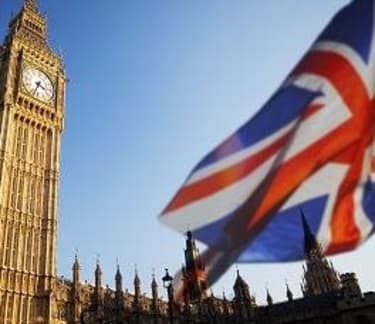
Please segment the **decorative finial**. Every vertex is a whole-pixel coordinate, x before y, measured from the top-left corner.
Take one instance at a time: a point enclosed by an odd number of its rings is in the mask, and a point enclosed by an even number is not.
[[[76,248],[74,249],[75,253],[74,258],[75,259],[75,263],[78,263],[78,251],[79,253],[78,248]]]
[[[300,208],[300,212],[302,221],[304,236],[304,249],[305,255],[309,255],[310,251],[318,247],[318,244],[315,236],[312,231],[305,215],[302,209],[303,208]]]
[[[140,286],[140,277],[139,279],[137,265],[138,264],[134,264],[135,272],[134,282],[135,286]]]
[[[287,279],[285,279],[286,289],[286,295],[288,299],[288,301],[292,301],[293,299],[293,294],[291,290],[290,289]]]
[[[155,273],[155,269],[153,267],[152,272],[152,281],[151,285],[153,289],[156,289],[157,287],[157,285]]]
[[[118,278],[122,278],[121,272],[120,269],[120,265],[117,257],[116,259],[116,273],[115,277]]]
[[[31,9],[38,12],[39,11],[37,1],[35,0],[24,0],[24,7],[30,9]]]
[[[302,220],[304,232],[308,234],[312,234],[310,227],[308,223],[305,215],[302,208],[299,208]]]
[[[272,305],[273,303],[273,299],[270,293],[268,287],[267,289],[267,301],[268,305]]]
[[[72,268],[73,272],[73,281],[74,283],[78,283],[79,281],[79,277],[80,267],[78,257],[78,250],[76,247],[75,252],[75,254],[73,266]]]

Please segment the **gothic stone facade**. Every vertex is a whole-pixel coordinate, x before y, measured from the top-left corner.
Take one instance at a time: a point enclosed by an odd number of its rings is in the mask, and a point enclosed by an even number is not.
[[[59,188],[61,134],[63,130],[66,80],[62,59],[48,45],[46,20],[41,14],[35,0],[25,0],[21,10],[10,22],[8,32],[0,49],[0,324],[67,323],[227,323],[375,323],[375,293],[362,293],[354,274],[345,274],[339,277],[324,255],[305,219],[302,217],[305,236],[306,266],[302,286],[303,298],[294,299],[291,290],[286,290],[287,301],[274,304],[271,295],[267,296],[268,305],[259,306],[250,292],[249,287],[239,274],[234,285],[234,298],[229,300],[208,294],[205,273],[192,233],[188,233],[186,241],[183,296],[183,302],[176,302],[173,298],[172,286],[168,285],[168,301],[161,300],[158,295],[158,286],[154,277],[151,283],[152,297],[146,297],[141,291],[141,281],[136,274],[134,281],[134,292],[123,291],[120,269],[115,274],[115,289],[102,286],[102,272],[98,263],[95,272],[95,284],[82,283],[79,276],[80,268],[77,257],[73,265],[72,280],[65,280],[56,276],[57,205]]]
[[[173,296],[173,287],[167,285],[169,298],[168,303],[158,298],[158,285],[154,277],[151,282],[152,297],[148,298],[141,293],[141,280],[135,273],[133,294],[122,290],[122,275],[118,267],[115,276],[115,288],[103,287],[101,279],[103,274],[98,263],[94,275],[94,284],[80,283],[80,266],[76,257],[72,269],[72,281],[58,279],[55,291],[57,304],[54,322],[61,323],[145,323],[154,324],[173,323],[177,324],[190,323],[203,324],[210,323],[224,324],[237,323],[260,324],[304,323],[317,324],[364,324],[375,323],[375,292],[362,293],[355,274],[351,273],[339,275],[328,261],[310,229],[304,217],[301,218],[304,225],[305,251],[305,261],[303,281],[301,285],[303,298],[295,298],[286,284],[286,301],[275,303],[267,290],[267,305],[258,305],[247,284],[238,272],[233,288],[234,297],[230,301],[224,296],[218,298],[207,292],[205,280],[200,274],[204,272],[204,266],[200,260],[198,251],[191,232],[187,236],[185,254],[185,265],[182,270],[183,276],[183,301],[177,303]]]
[[[45,321],[53,316],[53,291],[55,286],[56,266],[57,201],[58,202],[60,139],[63,127],[65,78],[61,59],[53,53],[47,43],[46,21],[40,14],[35,2],[26,0],[20,13],[12,19],[9,25],[9,31],[0,50],[0,323],[29,323],[36,320]]]

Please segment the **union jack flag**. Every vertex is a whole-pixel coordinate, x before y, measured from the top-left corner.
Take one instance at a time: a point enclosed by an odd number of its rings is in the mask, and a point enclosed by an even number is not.
[[[200,161],[175,196],[162,213],[160,221],[181,232],[186,232],[188,224],[195,237],[209,246],[202,258],[206,264],[207,273],[210,283],[214,283],[233,262],[277,262],[303,259],[303,234],[298,210],[302,207],[312,228],[328,255],[354,249],[372,234],[375,220],[374,98],[375,84],[375,0],[355,0],[341,10],[332,20],[278,90],[255,116]]]

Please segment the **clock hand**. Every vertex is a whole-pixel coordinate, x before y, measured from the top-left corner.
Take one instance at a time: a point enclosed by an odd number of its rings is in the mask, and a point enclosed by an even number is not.
[[[34,96],[39,87],[41,87],[41,83],[42,82],[38,81],[34,83],[36,84],[36,86],[33,92],[33,94]]]
[[[39,87],[39,85],[37,85],[34,90],[32,94],[35,95],[35,94]]]

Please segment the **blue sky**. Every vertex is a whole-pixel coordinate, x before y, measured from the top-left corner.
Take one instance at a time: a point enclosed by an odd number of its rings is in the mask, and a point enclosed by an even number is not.
[[[175,271],[183,260],[184,238],[165,227],[157,220],[157,216],[199,159],[252,115],[269,97],[336,11],[348,1],[340,0],[301,1],[297,0],[271,1],[239,0],[235,1],[117,0],[98,1],[84,0],[39,0],[41,9],[48,17],[51,43],[55,49],[63,51],[69,80],[67,95],[66,126],[63,139],[59,235],[58,246],[58,273],[69,278],[75,249],[78,249],[84,279],[92,281],[96,256],[99,252],[106,282],[112,285],[117,256],[124,274],[125,285],[131,290],[135,263],[138,268],[145,291],[149,291],[152,268],[161,277],[166,266]],[[298,296],[302,263],[277,265],[241,265],[240,269],[260,303],[264,301],[266,283],[277,301],[285,298],[284,279],[288,278],[290,285]],[[360,282],[365,289],[374,289],[372,275],[375,269],[371,252],[375,245],[373,238],[356,252],[333,258],[337,271],[358,271]],[[22,0],[1,0],[0,5],[0,34],[4,35],[9,18],[21,5]],[[232,268],[214,288],[214,293],[221,294],[222,286],[231,295],[235,274]]]

